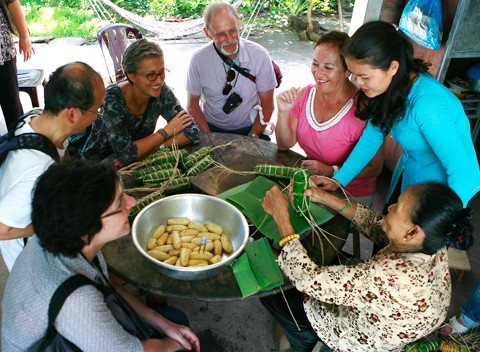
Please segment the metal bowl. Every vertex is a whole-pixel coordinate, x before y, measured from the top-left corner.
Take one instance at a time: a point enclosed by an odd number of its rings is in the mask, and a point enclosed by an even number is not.
[[[244,216],[237,208],[225,201],[211,196],[199,194],[180,194],[167,197],[151,203],[136,216],[132,228],[132,236],[134,244],[138,251],[153,264],[156,270],[169,277],[182,280],[197,280],[215,276],[225,269],[232,261],[242,253],[249,236],[249,229],[248,224]],[[188,268],[166,264],[159,261],[147,254],[147,242],[152,236],[155,229],[159,226],[167,223],[167,219],[173,217],[187,217],[194,221],[202,223],[214,223],[221,226],[229,237],[233,246],[233,252],[229,255],[223,254],[222,261],[209,266]]]

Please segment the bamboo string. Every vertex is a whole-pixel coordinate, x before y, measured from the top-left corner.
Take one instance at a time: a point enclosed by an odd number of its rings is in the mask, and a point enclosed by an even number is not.
[[[298,323],[295,318],[288,302],[285,295],[283,290],[281,286],[279,286],[280,288],[280,290],[284,299],[290,314],[296,326],[298,331],[301,331],[300,327],[299,327]]]

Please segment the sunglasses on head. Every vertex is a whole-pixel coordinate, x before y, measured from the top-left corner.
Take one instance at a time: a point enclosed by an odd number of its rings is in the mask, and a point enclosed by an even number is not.
[[[234,80],[236,75],[234,70],[231,67],[227,73],[227,78],[226,83],[223,89],[223,95],[228,95],[231,91],[233,87],[231,82]]]

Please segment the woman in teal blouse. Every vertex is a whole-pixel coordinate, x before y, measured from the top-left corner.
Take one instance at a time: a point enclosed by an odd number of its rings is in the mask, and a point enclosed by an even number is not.
[[[465,206],[480,188],[480,174],[478,162],[470,134],[470,123],[459,100],[446,88],[426,72],[428,66],[423,61],[413,58],[413,47],[408,38],[391,24],[379,20],[365,24],[358,29],[345,48],[343,53],[353,80],[362,89],[358,97],[356,114],[360,118],[369,121],[357,145],[339,171],[334,176],[344,187],[357,175],[376,153],[388,132],[403,147],[403,153],[395,170],[387,197],[387,202],[396,200],[390,197],[401,176],[401,191],[414,184],[430,181],[435,181],[447,184],[459,195]],[[316,182],[323,188],[330,191],[338,187],[334,182],[323,179]]]

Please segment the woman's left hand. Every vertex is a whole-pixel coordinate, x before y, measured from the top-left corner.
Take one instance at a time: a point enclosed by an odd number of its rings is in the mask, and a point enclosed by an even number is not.
[[[33,53],[35,53],[32,43],[29,36],[20,36],[19,43],[19,52],[21,55],[22,53],[24,58],[24,62],[30,59]]]
[[[306,167],[312,174],[318,175],[329,176],[329,177],[333,175],[333,168],[330,166],[319,161],[315,160],[303,160],[302,162],[302,166]]]
[[[170,137],[181,132],[182,131],[187,127],[192,124],[194,118],[190,115],[184,110],[182,110],[170,121],[168,123],[163,129],[167,132]]]
[[[165,334],[169,337],[175,340],[182,345],[183,349],[187,351],[191,351],[200,352],[200,343],[198,338],[195,334],[189,327],[182,325],[177,324],[170,321],[162,329]]]

